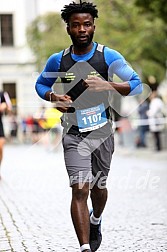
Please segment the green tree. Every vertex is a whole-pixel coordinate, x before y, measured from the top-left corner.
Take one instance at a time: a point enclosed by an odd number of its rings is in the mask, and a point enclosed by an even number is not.
[[[136,5],[136,0],[94,0],[94,2],[97,6],[99,10],[99,19],[96,20],[97,32],[95,32],[95,40],[121,52],[130,63],[138,72],[141,70],[143,77],[143,81],[147,82],[150,75],[154,76],[158,83],[162,81],[165,75],[165,68],[167,51],[166,40],[166,28],[164,24],[164,21],[159,18],[150,18],[150,14],[146,13],[141,13],[141,7]],[[68,47],[71,42],[66,32],[66,28],[64,23],[60,17],[60,13],[51,13],[40,17],[33,21],[28,28],[27,33],[28,42],[36,57],[38,70],[41,70],[47,58],[52,54]],[[152,0],[156,2],[160,1]]]
[[[140,12],[141,14],[145,14],[147,18],[147,20],[149,20],[154,23],[160,23],[159,27],[155,26],[153,26],[153,32],[154,38],[152,42],[154,45],[155,50],[154,51],[154,55],[148,45],[145,49],[145,54],[147,57],[147,59],[152,59],[150,60],[155,61],[160,64],[163,69],[165,70],[165,66],[167,62],[167,25],[166,27],[167,21],[167,1],[165,0],[136,0],[135,2],[138,7],[140,8]]]
[[[166,22],[167,24],[167,1],[165,0],[136,0],[136,5],[142,8],[143,12],[148,13],[150,13],[152,17],[157,17],[163,20],[165,24]]]
[[[153,75],[158,82],[162,81],[165,75],[165,65],[167,52],[166,41],[166,36],[164,24],[161,19],[154,19],[152,20],[147,17],[147,14],[141,14],[140,8],[136,6],[134,0],[126,0],[126,5],[124,0],[106,0],[104,5],[104,1],[100,0],[96,0],[95,2],[99,8],[99,20],[96,21],[97,26],[97,30],[96,39],[102,43],[105,43],[109,46],[121,52],[132,65],[142,72],[143,77],[143,81],[147,82],[150,75]]]
[[[52,54],[60,51],[67,47],[69,44],[69,39],[66,33],[66,28],[64,23],[61,19],[59,13],[49,13],[45,15],[37,17],[29,26],[27,29],[27,39],[30,47],[34,53],[34,54],[36,58],[37,69],[40,71],[43,67],[47,58]]]

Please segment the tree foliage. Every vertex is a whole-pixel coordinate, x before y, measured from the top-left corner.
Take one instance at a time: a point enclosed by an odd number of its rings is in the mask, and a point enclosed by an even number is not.
[[[107,45],[121,52],[130,63],[140,71],[142,71],[143,81],[147,82],[150,75],[153,75],[158,82],[162,81],[165,75],[165,68],[167,51],[166,40],[166,33],[164,23],[159,19],[153,19],[148,18],[147,14],[141,14],[140,8],[136,6],[134,0],[106,0],[104,5],[104,1],[100,0],[96,0],[95,2],[99,8],[99,20],[96,21],[97,27],[96,39],[102,43],[107,43]]]
[[[70,41],[66,33],[66,30],[65,25],[61,19],[60,20],[60,15],[57,13],[49,13],[45,15],[37,17],[30,25],[27,29],[27,39],[30,46],[36,57],[37,61],[37,66],[38,70],[41,70],[47,58],[52,54],[56,52],[58,52],[62,50],[68,46]]]
[[[167,1],[165,0],[136,0],[136,5],[142,8],[143,12],[148,13],[150,13],[152,17],[158,17],[164,21],[166,24],[167,22]]]
[[[134,68],[139,72],[141,71],[143,79],[146,83],[150,75],[154,76],[158,83],[162,81],[165,75],[165,70],[167,50],[166,26],[164,24],[164,19],[156,18],[159,14],[161,9],[161,4],[157,4],[165,1],[164,6],[166,6],[166,0],[107,0],[93,0],[99,10],[99,19],[96,20],[95,25],[96,23],[95,41],[96,41],[121,52]],[[28,42],[36,57],[38,69],[40,70],[48,57],[52,54],[68,47],[71,42],[66,32],[65,24],[63,22],[60,17],[60,13],[51,13],[44,16],[39,17],[35,20],[32,23],[28,28],[27,33]],[[145,2],[149,3],[148,6],[148,11],[141,12],[141,7],[138,6],[139,2],[146,6]],[[157,11],[155,16],[155,11],[150,12],[153,9]],[[150,18],[152,12],[154,16]],[[165,7],[163,11],[165,12]]]

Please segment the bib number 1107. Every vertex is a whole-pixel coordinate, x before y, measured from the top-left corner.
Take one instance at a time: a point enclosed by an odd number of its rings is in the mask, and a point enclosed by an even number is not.
[[[91,115],[87,117],[83,117],[82,120],[84,123],[84,125],[95,123],[99,121],[101,121],[101,113],[99,113],[97,114]]]
[[[85,132],[95,130],[104,126],[107,122],[106,114],[104,105],[103,103],[94,107],[89,108],[81,110],[78,110],[76,111],[77,121],[80,133],[81,132]]]

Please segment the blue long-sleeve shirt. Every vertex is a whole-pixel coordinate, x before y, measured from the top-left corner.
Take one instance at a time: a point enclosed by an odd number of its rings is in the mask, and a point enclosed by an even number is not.
[[[109,80],[112,81],[113,77],[114,74],[118,76],[122,81],[128,81],[128,82],[130,86],[130,95],[139,94],[142,92],[142,83],[137,73],[133,70],[131,66],[129,66],[124,58],[120,53],[115,50],[111,49],[107,47],[104,47],[104,57],[105,61],[108,66],[108,72]],[[59,71],[61,59],[63,54],[63,51],[61,51],[50,56],[43,70],[37,80],[36,83],[35,87],[38,94],[42,99],[45,99],[45,95],[52,87],[57,78],[57,77],[56,73]],[[93,56],[96,49],[97,43],[96,44],[94,41],[92,50],[86,54],[81,55],[77,55],[73,54],[71,55],[74,61],[78,62],[79,61],[87,61]]]

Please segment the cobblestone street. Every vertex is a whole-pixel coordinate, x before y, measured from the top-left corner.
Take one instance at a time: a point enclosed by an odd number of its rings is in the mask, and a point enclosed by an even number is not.
[[[52,251],[61,252],[65,251],[72,252],[79,252],[79,245],[73,227],[70,215],[70,203],[71,193],[65,168],[61,147],[56,151],[48,151],[41,145],[33,144],[35,145],[5,145],[4,158],[2,166],[2,179],[0,182],[0,252],[47,252]],[[99,252],[130,252],[132,251],[151,252],[167,251],[167,157],[165,152],[157,153],[150,150],[122,150],[118,147],[114,154],[108,182],[109,198],[103,216],[102,228],[103,240]]]

